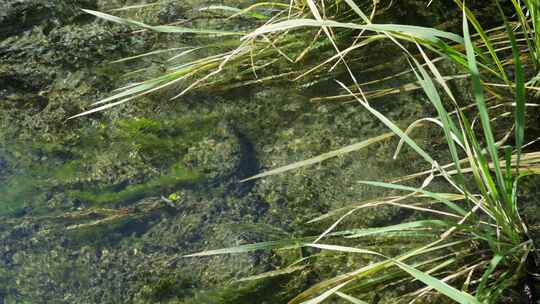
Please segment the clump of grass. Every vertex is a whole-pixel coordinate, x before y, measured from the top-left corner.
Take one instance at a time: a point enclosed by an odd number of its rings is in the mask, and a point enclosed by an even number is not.
[[[172,53],[166,64],[166,72],[157,77],[128,84],[115,94],[92,105],[92,109],[76,115],[72,118],[95,113],[128,102],[145,95],[170,87],[180,90],[175,99],[195,89],[227,89],[249,85],[258,85],[274,81],[303,80],[303,86],[309,86],[331,79],[338,75],[346,74],[359,65],[354,55],[376,42],[396,39],[420,44],[439,55],[434,61],[446,58],[467,69],[467,59],[463,51],[463,40],[457,35],[432,28],[416,26],[372,23],[377,11],[377,0],[371,5],[359,5],[351,0],[336,0],[321,6],[312,1],[302,0],[286,4],[277,1],[261,2],[244,9],[239,9],[226,6],[212,6],[201,8],[201,12],[229,11],[233,14],[223,22],[225,29],[190,28],[176,25],[153,26],[129,19],[89,10],[85,11],[103,19],[148,31],[181,35],[190,34],[209,37],[206,45],[157,50],[113,62],[122,62],[165,53]],[[484,78],[482,83],[491,93],[498,87],[510,87],[514,85],[505,68],[513,59],[507,56],[509,42],[504,34],[504,27],[485,30],[473,13],[464,6],[462,0],[455,0],[456,4],[464,9],[469,20],[477,32],[473,38],[479,66]],[[534,16],[539,6],[533,1],[525,1],[526,5],[524,10],[514,1],[519,21],[512,24],[519,27],[517,42],[527,42],[528,63],[538,67],[538,51],[535,30],[538,26],[534,19],[526,16],[527,12]],[[401,92],[420,89],[417,83],[404,83],[400,88],[392,87],[365,92],[368,98],[380,97]],[[248,18],[256,28],[243,31],[227,29],[227,25],[233,28],[235,18]],[[351,101],[351,96],[344,91],[339,95],[314,98],[315,101]],[[402,73],[360,83],[364,87],[399,78]],[[466,75],[447,75],[446,79],[459,79]],[[131,77],[149,69],[145,68],[131,72]],[[265,15],[261,9],[272,9],[273,15]],[[528,82],[532,90],[537,77]],[[501,79],[502,83],[492,81]]]
[[[537,30],[539,6],[536,1],[513,2],[517,18],[515,22],[507,20],[498,2],[492,2],[500,9],[503,22],[501,27],[485,30],[472,12],[459,0],[455,0],[463,12],[463,36],[431,28],[393,24],[375,24],[353,0],[333,1],[327,7],[312,0],[294,1],[271,17],[260,15],[265,24],[248,33],[151,26],[95,12],[91,13],[114,22],[139,26],[148,30],[233,36],[239,34],[243,36],[237,47],[230,51],[179,65],[166,75],[124,88],[122,92],[98,102],[97,107],[78,116],[100,111],[182,81],[191,81],[178,95],[183,94],[192,89],[226,82],[231,87],[287,77],[298,79],[309,75],[316,80],[334,77],[337,66],[350,75],[351,85],[338,82],[344,94],[330,98],[356,101],[392,131],[349,147],[281,168],[259,174],[255,178],[281,173],[360,149],[395,135],[423,159],[431,169],[398,178],[393,182],[361,181],[363,184],[400,191],[402,195],[378,198],[334,211],[311,220],[316,223],[339,215],[337,220],[318,236],[253,244],[196,253],[189,257],[239,253],[267,249],[291,250],[309,248],[325,252],[368,256],[373,263],[361,265],[353,264],[350,271],[317,283],[292,299],[290,303],[318,303],[335,296],[352,303],[367,303],[362,298],[396,285],[407,287],[396,293],[387,293],[389,301],[413,303],[421,300],[432,301],[443,295],[458,303],[493,303],[501,299],[504,292],[512,288],[524,288],[530,304],[535,301],[534,287],[530,285],[535,275],[536,247],[520,214],[518,192],[520,180],[528,175],[540,172],[539,152],[524,152],[527,106],[537,106],[526,102],[527,92],[537,90],[539,58]],[[372,83],[359,83],[351,66],[349,56],[353,51],[380,40],[389,40],[405,53],[410,63],[409,72],[416,76],[415,82],[405,84],[407,90],[423,90],[438,116],[419,119],[405,131],[368,103],[368,98],[400,92],[400,89],[365,93],[362,88]],[[375,208],[386,205],[397,206],[425,214],[426,218],[384,227],[337,230],[345,219],[368,208]],[[440,127],[444,133],[451,163],[442,164],[410,136],[412,129],[430,124]],[[250,81],[232,78],[228,71],[257,75],[277,63],[273,56],[277,54],[292,63],[302,60],[311,52],[319,52],[324,49],[336,52],[323,61],[302,69],[279,69],[277,73]],[[464,104],[450,88],[447,82],[467,77],[472,85],[472,102]],[[435,63],[441,60],[450,60],[467,72],[460,75],[443,76]],[[512,127],[499,138],[493,127],[493,120],[512,118]],[[287,273],[316,259],[314,255],[299,259],[280,272]],[[445,192],[429,189],[435,179],[444,181],[449,189]],[[425,241],[417,247],[406,242],[412,237]],[[417,180],[417,186],[399,184],[406,180]],[[277,275],[274,271],[259,275],[257,279]],[[501,113],[495,110],[505,106],[513,110]],[[254,10],[254,6],[237,13],[246,14]],[[380,247],[380,239],[386,240],[388,247]],[[311,34],[313,43],[304,43]],[[376,82],[398,77],[393,75]],[[477,34],[469,32],[471,24]],[[347,10],[336,13],[345,6]]]
[[[383,114],[371,106],[358,83],[349,86],[339,83],[348,96],[355,99],[430,165],[432,169],[412,176],[424,178],[420,186],[407,186],[395,183],[362,181],[364,184],[401,191],[405,195],[378,198],[373,201],[351,207],[340,218],[318,237],[295,241],[293,247],[308,247],[328,251],[371,256],[375,262],[319,283],[298,295],[289,303],[317,303],[336,296],[353,303],[365,303],[356,297],[375,289],[383,290],[387,286],[395,284],[411,286],[407,291],[398,295],[392,301],[405,302],[427,299],[433,290],[459,303],[493,303],[499,300],[506,289],[519,287],[527,290],[530,303],[536,300],[532,283],[536,268],[536,248],[519,213],[518,187],[520,178],[539,172],[537,153],[523,153],[525,125],[526,89],[523,52],[518,44],[512,25],[504,18],[507,41],[513,56],[503,64],[497,53],[489,49],[491,41],[486,37],[470,12],[464,7],[463,38],[418,28],[392,25],[384,27],[385,35],[400,47],[408,56],[418,84],[437,111],[438,117],[421,120],[439,125],[444,132],[452,162],[444,165],[439,163],[409,136]],[[363,209],[383,205],[395,205],[425,213],[428,219],[377,228],[334,231],[345,218]],[[475,111],[472,116],[459,104],[447,82],[423,48],[439,53],[466,67],[472,84]],[[426,233],[432,236],[425,244],[393,256],[375,249],[367,242],[361,242],[373,235],[392,238],[407,238],[416,233]],[[247,36],[249,37],[302,27],[374,29],[378,28],[318,19],[312,20],[290,20],[262,27]],[[514,125],[503,139],[496,140],[492,127],[493,106],[486,103],[491,94],[513,106]],[[292,244],[266,244],[203,252],[190,256],[198,256],[265,248],[290,248]],[[486,72],[497,76],[509,90],[509,95],[496,94],[485,87]],[[469,28],[469,21],[480,31],[481,41],[488,47],[489,59],[473,41]],[[255,177],[271,175],[324,160],[320,157],[261,174]],[[445,180],[452,192],[432,192],[428,188],[435,178]],[[402,44],[403,40],[416,43],[423,64]],[[440,37],[448,38],[464,48],[463,53],[443,42]],[[447,111],[439,90],[451,101],[452,111]],[[509,80],[507,68],[511,61],[514,67],[515,80]],[[512,130],[515,138],[513,146],[505,145]],[[387,32],[388,29],[398,29],[407,33],[404,38],[402,32]],[[474,123],[479,124],[482,136],[475,131]],[[415,288],[415,282],[423,282],[425,287]],[[399,247],[399,241],[392,246]]]
[[[255,85],[266,82],[286,79],[289,80],[301,77],[307,72],[314,74],[309,67],[301,68],[309,54],[315,52],[323,53],[334,49],[334,41],[325,39],[321,29],[314,28],[300,32],[288,31],[270,36],[262,34],[251,37],[246,36],[250,31],[202,29],[195,29],[175,25],[153,26],[129,19],[89,10],[84,11],[109,21],[160,33],[203,35],[213,37],[216,41],[200,47],[184,47],[154,51],[132,57],[120,59],[118,62],[131,60],[163,53],[173,52],[172,56],[167,60],[168,70],[162,75],[145,81],[132,83],[118,90],[118,93],[92,104],[93,108],[72,117],[78,117],[105,110],[159,90],[173,86],[181,88],[179,93],[173,99],[181,96],[194,89],[201,88],[228,89],[248,85]],[[228,19],[243,17],[252,18],[254,26],[275,24],[281,21],[292,19],[304,19],[311,15],[307,1],[295,1],[289,5],[276,1],[257,3],[245,9],[240,9],[224,6],[211,6],[200,9],[204,12],[213,11],[227,11],[234,12],[223,24],[235,24]],[[370,20],[364,14],[360,20],[356,15],[340,13],[346,1],[337,1],[327,7],[326,15],[361,22]],[[354,30],[348,29],[336,37],[349,37],[354,35]],[[383,36],[379,35],[368,39],[369,43],[380,40]],[[262,9],[272,9],[274,13],[270,16],[262,13]],[[318,75],[314,83],[324,80],[323,75]],[[210,54],[193,59],[193,54]],[[357,49],[368,44],[363,43],[350,50]],[[146,69],[134,71],[137,75]],[[303,41],[311,41],[307,46]]]

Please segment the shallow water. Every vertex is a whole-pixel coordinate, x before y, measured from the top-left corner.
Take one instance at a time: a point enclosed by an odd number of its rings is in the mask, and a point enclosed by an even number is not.
[[[2,123],[0,156],[0,303],[145,303],[181,301],[185,303],[253,303],[250,297],[255,294],[262,301],[279,303],[304,288],[307,280],[295,280],[289,275],[262,281],[231,284],[236,279],[274,269],[293,260],[298,253],[284,255],[266,252],[199,259],[180,257],[198,251],[321,233],[321,226],[305,224],[308,220],[330,210],[369,197],[374,191],[355,182],[361,179],[377,179],[407,169],[400,165],[387,163],[385,157],[396,143],[381,145],[308,168],[261,180],[243,183],[238,182],[261,171],[304,159],[377,135],[384,129],[356,105],[316,105],[309,101],[310,96],[329,92],[324,83],[318,89],[300,90],[280,85],[262,90],[241,90],[225,94],[199,92],[176,102],[165,102],[167,94],[153,96],[99,115],[68,121],[64,120],[123,83],[121,78],[108,67],[102,48],[120,56],[145,50],[142,38],[116,38],[122,31],[113,27],[113,35],[107,25],[90,24],[74,19],[50,30],[48,24],[36,23],[34,31],[17,33],[2,42],[3,60],[0,76],[6,85],[2,94]],[[398,210],[381,209],[354,219],[359,226],[378,225],[407,216]],[[414,117],[422,109],[396,100],[394,118]]]
[[[0,303],[253,303],[254,296],[262,303],[280,303],[334,270],[323,269],[245,283],[234,283],[238,279],[278,268],[306,254],[300,250],[288,253],[264,252],[203,258],[181,258],[185,254],[243,244],[315,235],[331,224],[306,224],[309,220],[327,212],[380,194],[379,190],[358,184],[358,180],[378,180],[424,169],[424,164],[406,148],[397,162],[388,161],[397,143],[392,140],[319,164],[280,175],[243,183],[239,181],[257,173],[312,157],[388,131],[370,115],[355,103],[313,103],[309,98],[334,93],[336,89],[331,80],[303,90],[287,82],[265,87],[242,88],[226,92],[198,91],[174,102],[168,101],[177,91],[165,91],[93,116],[66,121],[67,117],[79,113],[91,103],[110,95],[112,90],[125,84],[122,73],[152,62],[111,65],[110,60],[142,53],[152,48],[175,45],[179,42],[170,36],[132,35],[124,28],[94,21],[81,13],[73,13],[78,6],[101,8],[90,1],[75,1],[69,4],[53,1],[22,2],[21,7],[3,3],[10,17],[25,11],[43,13],[42,8],[50,9],[50,18],[27,18],[19,30],[10,31],[0,43],[0,118]],[[405,126],[428,111],[421,96],[406,93],[375,101],[395,123]],[[393,208],[379,208],[352,218],[349,224],[358,227],[375,226],[398,221],[412,214]],[[175,18],[184,8],[169,1],[139,18]],[[151,70],[158,70],[165,57],[158,57]],[[0,26],[14,21],[0,14]],[[418,131],[415,135],[424,139],[429,131]]]

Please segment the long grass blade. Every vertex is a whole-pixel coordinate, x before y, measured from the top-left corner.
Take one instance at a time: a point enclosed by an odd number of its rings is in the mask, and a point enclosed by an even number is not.
[[[226,31],[215,30],[201,29],[196,29],[184,27],[176,26],[165,25],[159,26],[153,26],[137,21],[125,18],[115,16],[101,12],[91,10],[82,9],[84,12],[109,21],[125,25],[133,26],[150,30],[158,32],[167,33],[183,33],[204,34],[208,34],[226,36],[230,35],[241,36],[246,34],[242,32]]]
[[[294,266],[292,267],[287,267],[283,269],[281,269],[265,272],[261,274],[242,278],[238,280],[237,281],[237,282],[241,282],[259,280],[268,278],[273,277],[290,274],[303,269],[307,266]]]
[[[384,115],[382,113],[371,107],[365,98],[360,98],[355,94],[346,86],[342,82],[337,81],[337,83],[359,102],[369,111],[375,116],[384,124],[389,128],[398,136],[402,139],[425,160],[430,164],[433,165],[434,161],[428,153],[421,148],[404,132]]]
[[[521,154],[521,150],[524,142],[525,122],[525,82],[524,69],[521,60],[521,53],[517,45],[516,38],[502,9],[498,0],[496,2],[500,12],[504,19],[507,34],[510,40],[514,62],[515,72],[515,105],[516,103],[515,112],[515,146],[517,158],[517,168],[519,171],[519,165]]]
[[[410,25],[378,24],[368,24],[364,25],[353,23],[345,23],[329,20],[299,19],[293,19],[263,26],[244,36],[242,39],[251,39],[261,35],[289,30],[302,27],[318,27],[339,28],[343,28],[372,31],[382,33],[392,32],[404,34],[413,37],[424,39],[433,42],[439,42],[441,37],[457,43],[462,43],[463,39],[461,36],[451,33],[431,28]]]
[[[344,299],[350,302],[350,303],[357,304],[370,304],[366,302],[356,298],[344,293],[337,291],[335,294]]]
[[[362,142],[347,146],[337,150],[322,154],[312,158],[291,164],[261,173],[243,180],[241,181],[243,182],[264,177],[283,173],[292,170],[319,163],[331,158],[337,157],[349,153],[365,148],[371,145],[391,138],[394,134],[390,132],[362,141]]]
[[[470,295],[464,292],[460,291],[444,282],[428,274],[406,264],[399,261],[393,261],[395,264],[415,278],[432,288],[447,296],[453,300],[461,304],[481,304],[477,299]]]
[[[403,231],[418,228],[426,228],[430,229],[440,227],[449,227],[448,223],[438,220],[422,220],[420,221],[416,221],[376,228],[370,228],[359,230],[353,234],[345,237],[348,238],[356,238],[368,236],[376,234],[383,234],[388,232]]]
[[[359,181],[359,183],[379,187],[390,189],[420,193],[425,195],[438,201],[442,202],[450,208],[459,214],[463,216],[468,213],[462,208],[447,199],[446,197],[433,192],[427,191],[423,189],[395,184],[381,182],[367,181]]]
[[[492,163],[493,162],[498,184],[500,191],[495,188],[491,188],[495,197],[499,196],[499,192],[506,193],[506,188],[499,161],[498,153],[490,123],[490,120],[481,83],[479,71],[476,62],[475,53],[469,31],[468,22],[466,16],[465,9],[463,12],[463,28],[466,52],[473,85],[473,92],[482,125],[487,146],[487,151],[489,152]]]
[[[216,255],[245,253],[254,251],[259,250],[268,250],[284,246],[290,246],[296,244],[300,245],[302,244],[295,240],[293,241],[277,241],[265,242],[250,244],[243,245],[227,248],[218,249],[214,250],[209,250],[191,254],[185,255],[183,257],[198,257]]]
[[[199,9],[199,11],[210,11],[221,10],[235,13],[235,15],[243,15],[255,18],[261,20],[266,20],[270,18],[266,16],[265,15],[250,11],[248,11],[233,7],[224,5],[212,5],[210,6],[204,7]]]

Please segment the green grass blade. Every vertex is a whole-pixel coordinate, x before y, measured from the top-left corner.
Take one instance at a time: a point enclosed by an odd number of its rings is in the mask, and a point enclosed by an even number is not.
[[[128,61],[145,57],[159,54],[163,53],[167,53],[169,52],[189,49],[191,48],[186,47],[182,47],[180,48],[173,48],[157,50],[137,55],[128,57],[113,61],[110,63],[118,63]]]
[[[262,242],[242,245],[231,247],[212,250],[208,250],[186,255],[183,257],[213,256],[211,255],[231,254],[245,253],[259,250],[267,250],[281,248],[294,248],[304,246],[303,244],[306,242],[311,242],[317,238],[313,236],[307,236],[302,238],[292,239],[287,239],[276,241]],[[353,234],[357,232],[357,230],[347,230],[343,231],[339,231],[327,234],[329,236],[344,236]]]
[[[427,72],[417,60],[413,58],[413,61],[419,71],[420,69],[421,76],[419,75],[413,70],[419,81],[425,93],[438,112],[439,117],[443,125],[443,128],[447,142],[454,164],[459,173],[461,171],[460,160],[455,142],[452,136],[455,136],[462,144],[463,140],[463,136],[458,130],[442,103],[440,96],[431,78]],[[435,67],[421,48],[419,47],[421,53],[429,67],[435,75],[440,75]],[[449,91],[449,96],[452,97],[451,92]]]
[[[521,53],[517,45],[516,38],[512,29],[502,9],[498,0],[496,2],[500,12],[504,19],[507,34],[510,39],[514,61],[515,73],[515,104],[516,102],[515,111],[515,146],[517,158],[516,169],[517,167],[517,175],[519,175],[519,165],[522,146],[524,142],[525,122],[525,80],[524,69],[521,60]]]
[[[502,193],[506,193],[506,188],[499,161],[498,153],[490,123],[490,121],[484,95],[479,72],[476,62],[475,53],[469,30],[468,23],[464,9],[463,14],[463,30],[465,43],[465,47],[468,60],[469,68],[473,85],[473,93],[479,113],[483,131],[487,146],[486,148],[490,156],[492,162],[494,166],[494,170],[497,178],[497,183]],[[499,189],[492,188],[493,194],[496,197],[500,196]],[[502,195],[504,200],[506,196]]]
[[[463,43],[463,38],[460,36],[455,34],[431,28],[410,25],[388,24],[368,24],[364,25],[353,23],[344,23],[335,21],[327,20],[301,19],[292,19],[263,26],[243,37],[242,39],[250,39],[261,35],[289,30],[302,27],[314,27],[343,28],[372,31],[382,33],[392,32],[399,33],[434,42],[439,42],[441,37],[457,43]]]
[[[437,220],[422,220],[416,221],[403,223],[399,224],[376,228],[372,228],[360,229],[353,234],[345,237],[350,238],[356,238],[378,234],[382,234],[390,232],[401,231],[418,228],[429,228],[444,227],[448,228],[450,225],[443,221]]]
[[[267,250],[274,249],[279,247],[295,245],[296,243],[300,247],[302,244],[297,240],[290,240],[288,241],[273,241],[242,245],[228,248],[217,249],[213,250],[209,250],[191,254],[185,255],[183,257],[196,257],[216,255],[227,254],[232,254],[245,253],[254,251],[259,250]]]
[[[359,150],[367,147],[373,144],[386,140],[395,135],[390,132],[363,141],[355,144],[344,147],[340,149],[325,153],[309,159],[294,163],[288,165],[264,172],[243,180],[241,181],[243,182],[264,177],[283,173],[292,170],[322,162],[328,159],[339,156]]]
[[[537,69],[539,63],[536,57],[535,49],[537,48],[532,40],[531,33],[534,33],[534,30],[530,26],[526,14],[521,7],[519,0],[511,0],[514,7],[514,10],[519,18],[519,21],[521,25],[523,34],[526,40],[529,50],[528,52],[531,59]]]
[[[461,8],[464,14],[464,18],[469,20],[479,35],[482,41],[485,44],[492,59],[499,71],[497,75],[501,78],[508,84],[510,84],[506,71],[503,66],[503,65],[498,56],[496,50],[495,50],[491,41],[479,22],[473,12],[465,6],[461,0],[454,0]],[[482,57],[483,57],[482,51],[477,53]]]
[[[483,299],[488,280],[498,265],[503,259],[503,255],[499,254],[496,254],[491,260],[488,268],[484,273],[481,278],[480,283],[476,289],[476,294],[479,299]]]
[[[221,10],[235,13],[237,15],[243,15],[255,18],[261,20],[265,20],[270,19],[266,16],[255,12],[247,11],[237,8],[229,6],[223,5],[212,5],[210,6],[204,7],[199,9],[199,11],[210,11]]]
[[[385,256],[375,251],[358,248],[337,245],[321,244],[316,243],[314,244],[305,244],[305,246],[310,247],[326,250],[336,251],[343,252],[352,253],[356,253],[372,255],[381,257]]]
[[[447,206],[464,217],[467,213],[466,211],[457,205],[450,201],[444,196],[439,195],[436,193],[427,191],[420,188],[416,188],[412,187],[395,184],[381,182],[367,181],[359,181],[359,183],[379,187],[390,189],[405,191],[411,192],[415,192],[423,194],[438,201],[443,202]]]
[[[265,272],[261,274],[242,278],[238,280],[237,281],[237,282],[241,282],[257,280],[284,275],[292,273],[303,269],[307,266],[294,266],[292,267],[287,267],[283,269],[281,269]]]
[[[185,33],[204,34],[223,35],[221,36],[231,35],[242,36],[246,34],[242,32],[226,31],[215,30],[201,29],[194,29],[185,27],[175,26],[169,26],[165,25],[161,26],[154,26],[148,25],[144,23],[129,19],[123,18],[100,12],[86,9],[82,9],[84,12],[109,21],[125,25],[133,26],[142,28],[158,32],[167,33]]]
[[[317,304],[322,302],[342,288],[350,282],[353,280],[349,280],[334,287],[326,291],[317,297],[304,302],[301,303],[303,304]]]
[[[362,20],[367,24],[371,23],[370,19],[368,18],[353,0],[344,0],[351,8],[355,13],[359,15]]]
[[[453,300],[461,304],[482,304],[472,296],[464,292],[460,291],[444,282],[428,274],[397,260],[392,260],[396,265],[420,281],[432,288],[447,296]]]
[[[370,304],[366,302],[358,299],[349,295],[345,294],[341,292],[337,291],[335,294],[344,299],[350,302],[350,303],[357,304]]]
[[[421,148],[404,132],[396,125],[380,112],[370,106],[366,101],[361,99],[356,95],[352,93],[349,88],[342,83],[337,81],[340,86],[344,89],[359,102],[369,111],[375,116],[384,124],[389,128],[397,135],[402,139],[425,160],[432,165],[434,164],[434,160],[430,157],[428,153]]]

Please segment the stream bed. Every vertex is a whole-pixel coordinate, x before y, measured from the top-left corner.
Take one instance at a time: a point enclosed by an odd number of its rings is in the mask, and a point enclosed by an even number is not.
[[[320,234],[331,221],[308,225],[309,220],[327,212],[374,196],[379,190],[359,184],[358,180],[380,180],[418,171],[426,166],[406,148],[397,161],[388,161],[398,143],[394,139],[309,167],[262,179],[245,182],[240,181],[261,172],[318,155],[389,131],[356,103],[313,103],[310,98],[331,94],[335,87],[331,80],[306,89],[283,82],[263,87],[244,87],[226,91],[197,91],[172,101],[175,88],[154,94],[94,115],[68,120],[125,83],[125,73],[140,67],[141,61],[116,63],[111,61],[147,52],[152,49],[201,43],[191,36],[179,37],[147,33],[133,34],[133,29],[97,20],[78,9],[104,10],[137,3],[133,1],[47,0],[0,1],[0,303],[284,303],[297,293],[338,269],[301,269],[296,272],[263,280],[237,282],[241,278],[276,269],[302,256],[305,252],[280,253],[267,251],[202,258],[185,258],[181,256],[199,251]],[[420,94],[412,92],[377,101],[388,116],[400,125],[406,126],[416,117],[429,113]],[[163,1],[136,17],[155,23],[164,23],[194,14],[195,1]],[[357,226],[370,227],[396,222],[413,214],[397,208],[384,207],[373,210],[351,219]],[[155,72],[166,57],[141,60]],[[427,131],[420,130],[414,135],[428,137]]]

